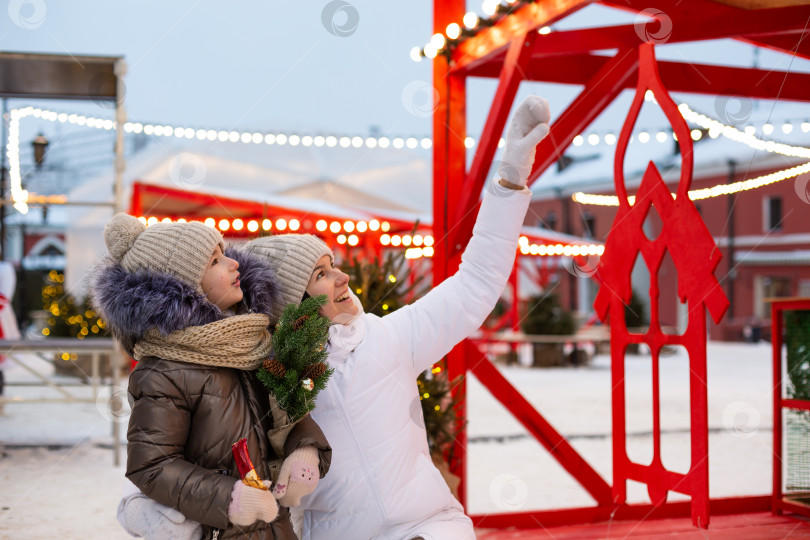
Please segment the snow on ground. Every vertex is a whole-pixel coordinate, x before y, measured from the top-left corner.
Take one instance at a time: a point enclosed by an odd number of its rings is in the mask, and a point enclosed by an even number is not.
[[[7,404],[0,420],[0,538],[46,539],[56,536],[94,540],[129,538],[119,527],[114,516],[123,482],[123,465],[113,466],[111,421],[118,420],[124,432],[127,417],[111,413],[109,406],[110,389],[104,389],[92,403],[57,404],[53,403]],[[771,488],[772,438],[771,351],[769,344],[709,343],[708,352],[711,497],[768,494]],[[469,430],[469,512],[477,514],[585,506],[594,501],[481,385],[473,376],[468,379]],[[598,355],[588,367],[539,369],[500,366],[502,372],[607,482],[611,484],[611,418],[609,357]],[[661,359],[662,443],[664,464],[676,470],[685,470],[689,463],[688,370],[684,351]],[[651,458],[651,371],[649,355],[628,356],[626,372],[629,452],[639,463]],[[9,386],[6,396],[54,398],[58,393],[39,387]],[[33,381],[30,374],[6,360],[6,381]],[[633,483],[627,488],[630,502],[648,502],[645,488]],[[46,372],[50,366],[43,361],[26,355],[26,363]],[[91,399],[90,387],[70,388],[74,394]],[[51,380],[76,381],[68,378],[50,375]]]
[[[115,417],[120,423],[123,439],[126,428],[126,418],[111,414],[108,408],[110,388],[100,388],[97,398],[93,399],[91,386],[71,386],[65,389],[77,398],[88,399],[91,403],[7,403],[0,418],[0,539],[19,539],[83,538],[91,540],[131,538],[120,527],[115,518],[115,510],[121,495],[126,451],[121,450],[121,465],[113,467],[112,436],[112,421]],[[61,397],[61,393],[49,388],[22,386],[6,386],[5,397],[52,399]],[[74,383],[79,379],[54,375],[50,364],[33,355],[20,355],[27,365],[48,376],[49,381]],[[7,358],[3,363],[7,382],[34,382],[36,378]]]
[[[771,491],[772,441],[772,369],[770,344],[708,343],[709,446],[710,496],[767,495]],[[579,485],[475,378],[468,378],[469,495],[468,511],[474,514],[585,506],[593,505],[594,501]],[[518,367],[501,367],[501,372],[524,396],[608,483],[612,484],[610,365],[608,356],[597,356],[588,367],[533,369]],[[689,430],[688,355],[681,348],[674,355],[661,358],[662,457],[665,467],[685,473],[689,465]],[[652,381],[650,357],[646,355],[627,355],[625,376],[628,444],[628,454],[636,463],[649,463],[652,457]],[[644,486],[631,482],[628,488],[628,501],[649,502]],[[670,501],[688,497],[677,494],[670,494]],[[496,434],[508,442],[499,443]]]

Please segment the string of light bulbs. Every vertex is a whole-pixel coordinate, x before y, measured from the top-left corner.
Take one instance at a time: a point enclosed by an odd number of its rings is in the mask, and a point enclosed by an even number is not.
[[[527,236],[520,236],[518,244],[519,250],[524,255],[551,256],[563,256],[567,257],[576,256],[599,256],[603,255],[605,247],[600,244],[574,245],[552,244],[541,244],[531,243]]]
[[[743,131],[697,112],[693,110],[683,102],[677,107],[684,119],[709,131],[713,139],[721,135],[734,141],[742,143],[757,150],[793,157],[801,157],[810,159],[810,148],[789,145],[761,139],[754,136],[755,128],[748,126]],[[795,177],[810,171],[810,162],[754,178],[728,184],[719,184],[709,188],[690,190],[687,194],[692,201],[722,196],[758,188]],[[572,195],[573,201],[583,204],[606,206],[619,206],[618,196],[591,194],[577,192]],[[804,122],[802,126],[803,131],[810,131],[810,123]],[[649,89],[644,99],[655,100]],[[629,205],[634,205],[635,196],[628,196]],[[695,133],[693,129],[691,138],[696,139]]]
[[[366,137],[332,134],[263,133],[216,129],[206,129],[167,125],[154,123],[126,122],[124,126],[124,132],[159,137],[173,137],[177,139],[190,139],[235,143],[276,145],[354,148],[365,148],[428,149],[432,148],[432,139],[428,137]],[[6,145],[6,150],[9,161],[9,171],[12,200],[15,208],[23,214],[27,213],[29,202],[49,202],[31,197],[27,191],[22,189],[22,177],[20,165],[20,121],[28,117],[110,131],[116,129],[117,125],[113,120],[94,117],[81,114],[60,112],[29,106],[10,110],[9,115],[9,133]],[[475,141],[468,137],[464,144],[468,147],[474,146]]]
[[[330,223],[323,218],[314,223],[314,229],[322,233],[328,231],[334,234],[336,242],[341,245],[357,246],[360,242],[360,234],[382,232],[378,242],[383,246],[406,247],[406,258],[432,257],[434,253],[434,239],[432,235],[412,234],[389,234],[391,226],[388,221],[373,219],[366,221],[334,221]],[[240,218],[229,219],[208,217],[195,219],[209,227],[218,229],[224,233],[232,230],[238,232],[245,230],[251,233],[257,233],[261,228],[265,233],[274,230],[281,232],[305,230],[313,225],[310,221],[309,226],[296,218],[278,218],[274,221],[267,218],[260,220],[256,219],[244,220]],[[169,217],[159,218],[155,216],[138,216],[138,220],[148,227],[158,223],[186,223],[190,220],[183,218],[173,219]]]
[[[387,148],[430,149],[433,141],[428,137],[367,137],[339,135],[245,132],[230,130],[194,128],[151,123],[127,122],[124,126],[124,132],[157,136],[248,144],[256,144],[306,146]],[[63,203],[63,197],[41,198],[22,189],[19,153],[20,144],[19,135],[21,120],[28,117],[104,130],[114,130],[117,124],[112,120],[72,113],[60,112],[30,106],[11,110],[7,145],[11,194],[14,206],[20,213],[27,213],[27,203]],[[759,150],[780,153],[784,155],[810,158],[810,149],[763,140],[754,136],[758,128],[748,125],[743,131],[696,112],[683,103],[678,107],[685,119],[707,130],[711,139],[721,135]],[[571,143],[575,146],[582,146],[586,142],[593,146],[601,144],[614,145],[617,140],[615,133],[602,134],[595,133],[576,135]],[[673,132],[659,131],[653,136],[658,143],[666,143],[676,138]],[[653,140],[651,132],[642,130],[632,137],[643,144]],[[603,196],[578,193],[580,200],[604,201]],[[762,133],[769,134],[775,130],[774,124],[766,123],[761,126]],[[782,125],[782,132],[789,135],[793,130],[793,124],[787,122]],[[473,137],[466,137],[464,147],[473,148],[477,142]],[[693,129],[690,136],[697,141],[702,137],[703,131]],[[810,132],[810,122],[804,120],[800,126],[803,133]],[[644,99],[655,101],[654,95],[649,90]],[[498,144],[499,149],[504,146],[505,141],[502,137]],[[583,204],[600,204],[596,202],[587,202]],[[712,188],[716,194],[719,189]]]
[[[478,33],[481,29],[493,26],[497,21],[513,12],[518,7],[523,4],[531,4],[533,0],[506,0],[502,3],[498,0],[484,0],[481,6],[481,10],[484,16],[480,16],[474,11],[466,12],[462,19],[461,24],[457,22],[450,23],[446,28],[444,33],[437,33],[432,36],[428,43],[421,47],[416,46],[411,49],[410,56],[413,61],[418,62],[424,58],[433,59],[439,54],[445,52],[465,39]],[[545,26],[538,29],[538,33],[545,35],[551,32],[551,27]]]
[[[702,114],[695,112],[686,103],[681,103],[678,107],[684,119],[709,130],[709,134],[715,133],[758,150],[794,157],[800,157],[810,159],[810,148],[798,147],[772,141],[767,141],[757,138],[754,134],[756,129],[752,126],[747,126],[743,131]],[[810,122],[804,121],[802,125],[802,132],[810,132]],[[784,124],[783,130],[786,134],[792,132],[792,124]],[[770,124],[766,124],[769,128],[764,128],[763,132],[772,132],[774,127]],[[787,131],[785,126],[791,126]]]
[[[805,173],[810,172],[810,162],[807,163],[747,180],[728,184],[721,184],[708,188],[689,190],[688,195],[691,200],[701,200],[758,188],[798,176]],[[581,204],[604,206],[619,206],[619,200],[616,195],[607,195],[587,194],[580,191],[572,195],[573,200]],[[633,206],[636,196],[628,196],[628,203]],[[674,200],[676,194],[671,194]]]

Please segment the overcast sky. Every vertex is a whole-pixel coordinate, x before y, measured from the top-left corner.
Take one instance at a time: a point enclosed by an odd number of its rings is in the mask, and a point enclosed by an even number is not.
[[[432,2],[425,0],[402,1],[380,0],[308,0],[300,2],[257,1],[73,0],[7,0],[8,13],[0,13],[0,50],[14,51],[125,56],[129,69],[125,81],[128,119],[183,126],[264,131],[333,132],[367,134],[373,126],[386,135],[429,135],[431,127],[426,102],[425,84],[431,80],[430,61],[413,62],[408,55],[412,46],[426,44],[432,30]],[[729,42],[705,42],[691,45],[658,47],[658,58],[759,66],[808,71],[810,63],[766,51],[756,57],[751,47]],[[469,134],[478,135],[495,87],[493,81],[469,81]],[[555,27],[560,28],[634,22],[634,15],[593,5]],[[548,97],[556,117],[577,93],[577,88],[524,82],[520,94],[537,93]],[[90,103],[12,100],[11,107],[30,102],[64,111],[93,111],[100,116],[111,117],[111,111]],[[806,105],[761,103],[757,105],[776,120],[810,117]],[[599,118],[602,125],[618,129],[629,104],[628,95]],[[685,96],[709,113],[715,108],[715,97]],[[28,129],[50,131],[49,122],[29,120]],[[468,2],[468,8],[481,12],[479,3]],[[659,122],[654,116],[641,122]]]

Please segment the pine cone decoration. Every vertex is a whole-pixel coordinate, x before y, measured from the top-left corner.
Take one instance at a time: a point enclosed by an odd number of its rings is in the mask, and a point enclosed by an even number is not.
[[[309,378],[314,380],[321,376],[327,369],[327,365],[323,363],[319,362],[314,364],[309,365],[305,370],[304,374],[304,378]]]
[[[270,357],[263,362],[262,366],[266,371],[275,376],[281,378],[286,374],[286,369],[283,364],[274,358]]]
[[[303,327],[306,322],[308,318],[309,317],[305,315],[300,317],[294,321],[292,327],[293,325],[294,330],[299,330]]]

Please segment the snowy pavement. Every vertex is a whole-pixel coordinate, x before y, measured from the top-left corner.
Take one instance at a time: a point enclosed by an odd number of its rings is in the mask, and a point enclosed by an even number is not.
[[[113,467],[111,424],[115,416],[108,408],[109,388],[92,403],[53,404],[7,404],[0,420],[0,538],[82,538],[92,540],[128,538],[113,517],[123,483],[123,466]],[[769,344],[710,343],[708,349],[709,420],[710,432],[710,488],[712,497],[768,494],[771,488],[772,440],[771,348]],[[593,505],[592,499],[491,395],[473,376],[468,385],[469,427],[469,512],[480,514]],[[588,367],[536,369],[517,367],[499,367],[504,375],[573,446],[596,471],[611,484],[610,399],[609,358],[599,355]],[[664,463],[675,470],[685,470],[689,461],[688,373],[686,355],[682,352],[662,360],[662,443]],[[627,358],[628,446],[632,458],[643,463],[651,458],[650,357],[641,355]],[[11,386],[6,389],[7,396],[56,397],[53,391],[40,388]],[[632,482],[628,489],[630,502],[648,502],[645,488]],[[10,363],[5,374],[8,381],[31,380],[28,374]],[[28,360],[44,369],[47,365],[35,359]],[[90,387],[82,387],[83,396],[90,397]],[[126,423],[126,416],[116,420]]]
[[[763,495],[771,493],[772,441],[772,365],[770,344],[708,343],[709,446],[710,494],[713,498],[740,495]],[[586,506],[593,505],[594,501],[551,456],[489,393],[475,378],[471,377],[468,384],[468,436],[470,441],[468,477],[470,482],[468,511],[473,514]],[[501,366],[501,372],[526,398],[608,483],[612,485],[611,413],[609,356],[597,356],[588,367],[532,369]],[[684,350],[661,360],[662,459],[665,466],[675,471],[686,472],[689,464],[689,427],[688,360]],[[649,355],[627,356],[626,370],[628,454],[636,463],[649,463],[652,457],[651,364]],[[631,481],[628,486],[628,502],[650,502],[644,486]],[[501,435],[509,442],[499,443],[492,435]],[[683,495],[671,494],[670,500],[688,499]]]

